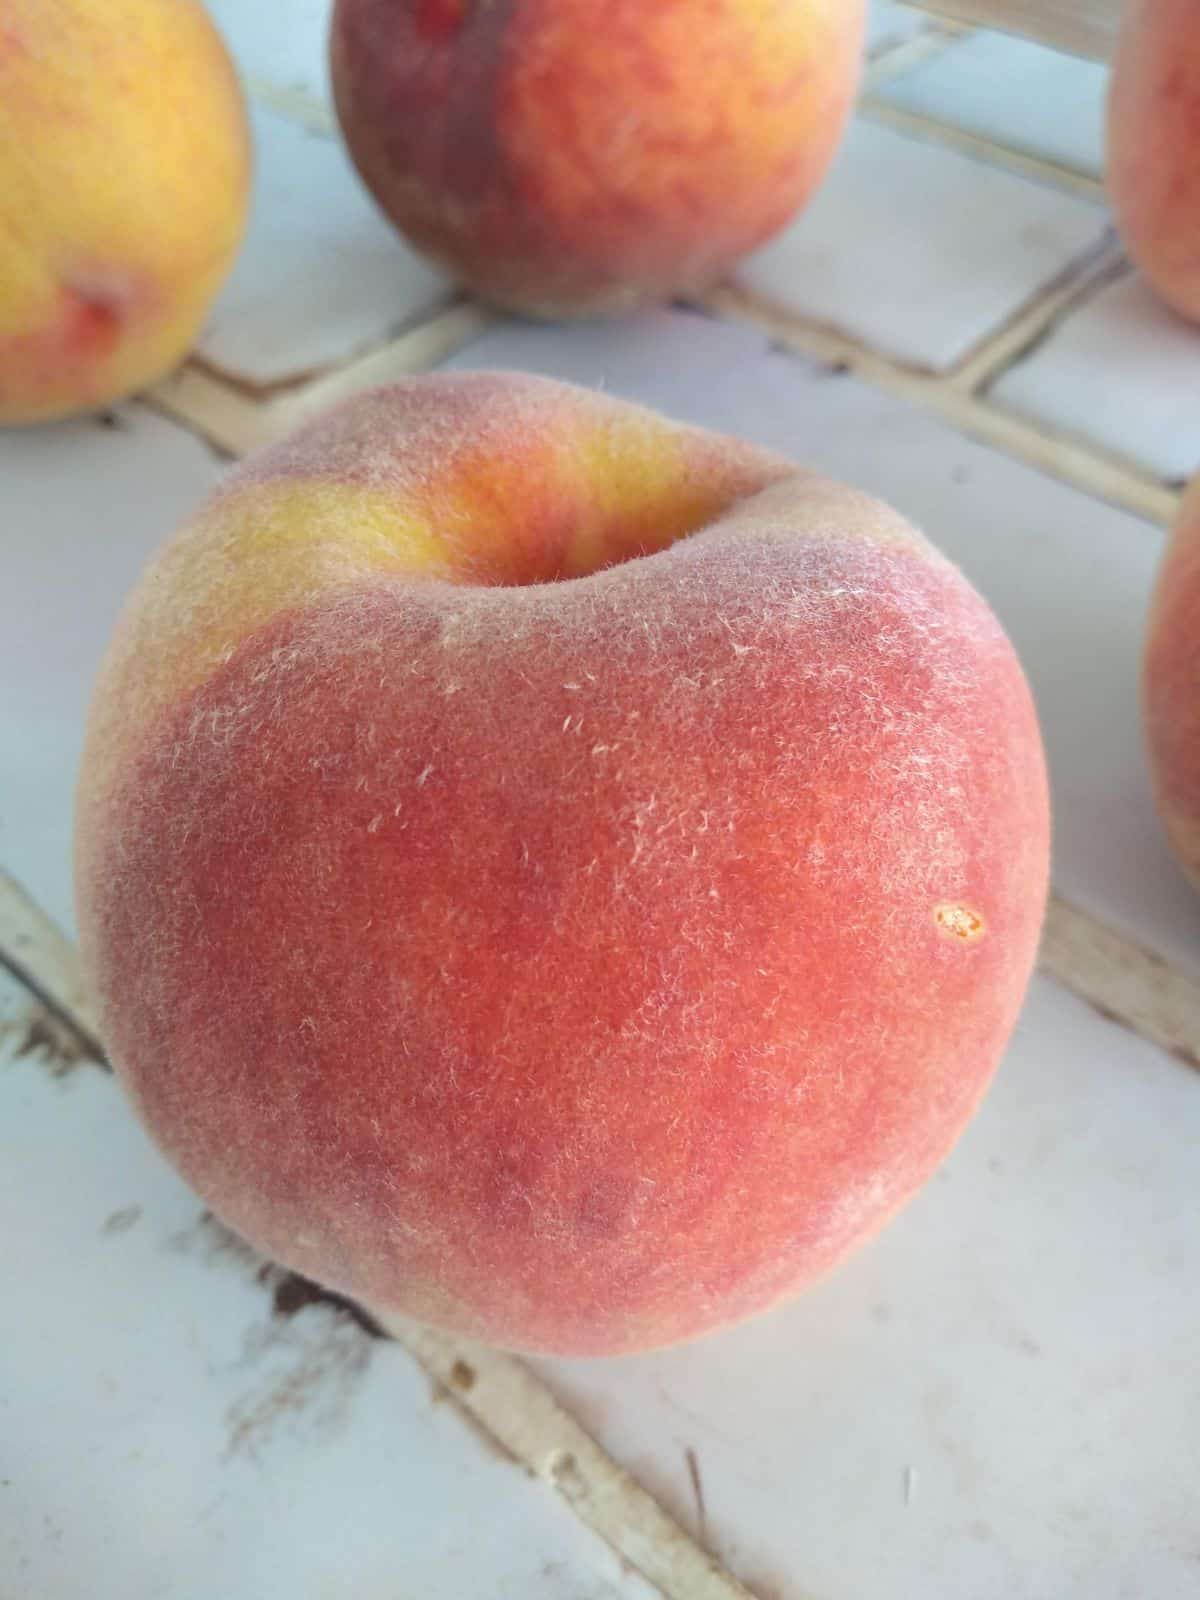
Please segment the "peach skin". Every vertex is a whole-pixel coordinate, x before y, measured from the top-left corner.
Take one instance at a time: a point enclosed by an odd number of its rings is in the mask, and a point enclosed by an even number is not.
[[[1200,322],[1200,18],[1194,0],[1133,0],[1126,11],[1114,60],[1108,111],[1108,185],[1122,235],[1131,256],[1166,303],[1186,318]]]
[[[331,37],[331,72],[339,121],[357,168],[383,210],[416,246],[485,298],[539,317],[618,311],[709,285],[785,223],[810,198],[832,159],[854,94],[863,43],[863,0],[582,0],[336,0]]]
[[[248,203],[249,147],[244,107],[232,65],[204,9],[194,0],[5,0],[0,9],[0,425],[34,423],[105,405],[159,378],[185,355],[232,260],[243,231]]]
[[[512,1348],[577,1354],[633,1351],[685,1339],[760,1310],[812,1281],[878,1229],[932,1173],[977,1105],[1014,1023],[1033,962],[1047,884],[1047,796],[1038,726],[1023,675],[998,622],[956,569],[887,506],[754,448],[585,391],[516,373],[425,377],[356,397],[241,467],[153,561],[126,608],[96,687],[79,792],[76,875],[82,948],[116,1069],[162,1149],[223,1219],[262,1250],[387,1317],[404,1314]]]

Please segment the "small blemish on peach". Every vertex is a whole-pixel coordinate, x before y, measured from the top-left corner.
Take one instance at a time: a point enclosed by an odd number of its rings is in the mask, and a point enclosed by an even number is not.
[[[945,934],[966,943],[976,943],[985,933],[985,924],[981,915],[967,906],[957,903],[938,905],[934,914],[937,925]]]

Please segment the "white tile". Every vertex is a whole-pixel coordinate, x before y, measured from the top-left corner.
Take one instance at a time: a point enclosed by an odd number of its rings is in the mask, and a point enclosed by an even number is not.
[[[757,1593],[826,1595],[858,1600],[888,1594],[981,1600],[1054,1595],[1055,1600],[1186,1600],[1195,1595],[1200,1543],[1194,1494],[1200,1468],[1195,1330],[1200,1313],[1200,1230],[1196,1230],[1195,1151],[1200,1134],[1200,1088],[1194,1075],[1136,1037],[1106,1023],[1047,979],[1036,980],[1020,1029],[978,1118],[937,1178],[879,1239],[806,1296],[764,1318],[685,1348],[614,1362],[537,1362],[540,1371],[605,1445],[694,1528],[698,1514],[686,1452],[692,1452],[703,1487],[707,1535],[714,1549]]]
[[[836,327],[904,361],[940,371],[950,366],[1102,237],[1107,220],[1100,206],[1025,180],[953,151],[859,120],[852,128],[833,171],[810,207],[785,231],[740,267],[737,281],[783,311]]]
[[[1010,369],[993,388],[992,397],[1010,409],[1114,451],[1171,481],[1188,479],[1200,464],[1200,330],[1178,317],[1157,298],[1140,276],[1130,275],[1105,288],[1065,320],[1033,353]]]
[[[615,1557],[543,1487],[488,1451],[398,1346],[371,1338],[344,1313],[320,1303],[283,1317],[273,1309],[273,1285],[256,1280],[257,1263],[230,1249],[227,1236],[199,1222],[200,1205],[153,1152],[113,1080],[87,1064],[56,1080],[35,1057],[14,1060],[11,1042],[0,1045],[0,1428],[0,1594],[51,1600],[290,1600],[293,1596],[393,1600],[399,1595],[451,1600],[488,1596],[553,1600],[653,1600],[648,1585],[620,1572]]]
[[[1103,169],[1104,107],[1108,73],[1105,66],[1006,34],[980,31],[950,46],[945,52],[885,84],[877,97],[892,105],[966,130],[1001,145],[1098,177]]]
[[[329,100],[327,52],[331,0],[271,0],[270,4],[250,3],[246,0],[207,0],[207,7],[244,77],[252,83],[261,83],[288,90],[301,90],[319,102]]]
[[[121,605],[150,553],[214,485],[223,469],[199,440],[136,405],[108,413],[109,425],[95,419],[0,433],[0,704],[0,861],[66,929],[72,926],[71,823],[74,784],[91,681]]]
[[[1060,892],[1194,972],[1200,969],[1200,900],[1184,881],[1161,836],[1145,767],[1138,699],[1138,674],[1145,605],[1163,540],[1159,530],[980,445],[900,400],[768,348],[757,330],[664,312],[656,317],[608,328],[542,329],[508,324],[470,345],[451,364],[524,367],[642,399],[670,413],[756,440],[883,497],[909,516],[961,565],[998,612],[1022,658],[1036,694],[1048,749],[1056,821],[1054,876]]]
[[[928,29],[930,24],[927,16],[893,0],[871,0],[867,23],[867,50],[873,55],[902,43]]]
[[[215,366],[252,382],[266,384],[311,372],[348,358],[434,308],[449,292],[447,281],[412,252],[370,199],[339,140],[312,132],[272,112],[257,107],[253,113],[255,145],[255,194],[248,235],[232,274],[212,310],[198,349]]]

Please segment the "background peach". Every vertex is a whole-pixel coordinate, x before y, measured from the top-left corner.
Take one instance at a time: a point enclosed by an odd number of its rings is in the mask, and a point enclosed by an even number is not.
[[[330,61],[338,113],[352,156],[382,208],[413,242],[482,295],[520,310],[550,315],[614,310],[704,286],[782,225],[811,194],[831,161],[853,95],[863,40],[863,0],[527,0],[337,0]]]
[[[1013,1025],[1033,959],[1046,887],[1047,803],[1039,735],[1024,679],[996,620],[959,574],[889,508],[749,447],[547,380],[502,374],[420,379],[354,399],[237,471],[153,563],[127,608],[97,688],[79,796],[78,887],[81,943],[114,1061],[164,1150],[225,1220],[279,1260],[370,1304],[518,1348],[606,1353],[669,1343],[758,1310],[813,1279],[876,1229],[930,1175],[975,1107]]]
[[[243,230],[248,200],[249,160],[247,125],[234,70],[202,6],[191,0],[6,0],[0,13],[0,424],[34,422],[107,403],[161,376],[184,354],[229,266]]]
[[[1114,61],[1108,116],[1108,183],[1122,233],[1130,253],[1164,300],[1185,317],[1200,321],[1200,29],[1195,0],[1132,0],[1125,16]]]

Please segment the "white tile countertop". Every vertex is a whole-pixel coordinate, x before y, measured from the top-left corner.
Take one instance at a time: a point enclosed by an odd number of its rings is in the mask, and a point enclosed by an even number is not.
[[[324,70],[325,0],[287,0],[287,30],[257,6],[213,4],[254,93],[259,192],[252,235],[190,367],[107,417],[0,435],[0,1598],[10,1600],[272,1600],[273,1596],[557,1600],[873,1600],[882,1593],[940,1600],[1188,1600],[1200,1590],[1200,1387],[1193,1350],[1200,1317],[1200,905],[1162,843],[1142,754],[1136,682],[1147,595],[1179,484],[1200,458],[1196,334],[1160,308],[1120,256],[1096,179],[1095,68],[1012,39],[952,32],[896,4],[874,8],[866,110],[828,186],[804,217],[705,303],[606,325],[537,328],[464,304],[379,221],[333,139]],[[71,804],[89,682],[122,600],[146,556],[240,455],[337,395],[411,370],[511,366],[593,384],[764,443],[894,502],[959,563],[999,613],[1026,664],[1044,726],[1055,806],[1054,894],[1039,968],[1020,1025],[981,1113],[934,1181],[879,1239],[800,1301],[682,1349],[613,1361],[521,1361],[410,1326],[386,1339],[349,1306],[260,1261],[218,1226],[156,1154],[85,1036],[92,1025],[68,942]],[[1031,121],[1011,87],[1027,71],[1043,86]]]
[[[254,109],[255,197],[248,234],[232,274],[215,305],[199,345],[199,354],[215,367],[238,379],[261,387],[308,375],[349,359],[408,324],[429,315],[450,297],[451,286],[412,252],[382,216],[358,180],[346,152],[331,133],[293,120],[261,105]]]
[[[1186,481],[1200,466],[1200,330],[1184,322],[1154,295],[1139,274],[1129,272],[1094,295],[1068,316],[1050,337],[1002,375],[991,392],[995,401],[1039,422],[1082,439],[1114,456],[1126,458],[1166,481]]]
[[[946,370],[1036,294],[1100,243],[1107,226],[1099,205],[1031,183],[951,149],[931,145],[902,132],[860,121],[850,132],[828,181],[802,216],[741,266],[736,281],[784,313],[827,324],[861,339],[890,356],[924,368]]]
[[[3,783],[0,787],[0,861],[10,866],[61,926],[72,927],[70,837],[73,792],[90,682],[123,600],[147,558],[160,541],[217,482],[223,465],[202,441],[140,405],[122,406],[101,417],[0,434],[0,537],[3,541],[4,581],[0,586],[0,705],[3,715]]]

